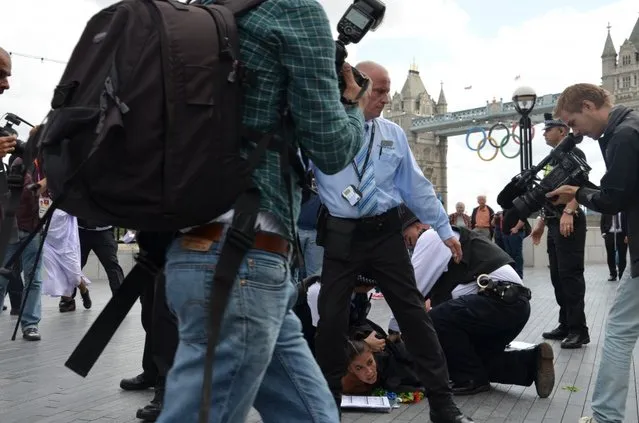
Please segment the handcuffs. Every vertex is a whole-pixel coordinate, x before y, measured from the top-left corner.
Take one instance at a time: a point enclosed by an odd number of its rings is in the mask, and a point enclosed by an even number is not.
[[[507,284],[496,282],[487,274],[482,274],[477,277],[476,282],[479,288],[478,294],[483,295],[492,295],[502,300],[508,304],[513,304],[518,300],[521,295],[520,289],[513,288],[517,285],[511,283]]]

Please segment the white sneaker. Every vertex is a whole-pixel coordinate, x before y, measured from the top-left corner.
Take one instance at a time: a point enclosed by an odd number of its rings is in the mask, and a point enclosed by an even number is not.
[[[592,417],[581,417],[579,421],[579,423],[597,423],[597,421]]]

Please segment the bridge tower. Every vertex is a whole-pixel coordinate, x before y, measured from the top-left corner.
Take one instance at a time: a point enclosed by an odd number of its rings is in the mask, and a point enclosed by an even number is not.
[[[621,104],[635,109],[639,109],[639,19],[638,19],[629,37],[620,45],[618,55],[610,34],[610,25],[608,25],[608,32],[602,55],[602,87],[609,91],[613,96],[614,104]]]
[[[417,66],[414,62],[410,67],[408,74],[401,91],[393,94],[391,101],[386,107],[383,114],[384,118],[393,121],[403,129],[407,136],[409,144],[418,164],[427,178],[433,183],[436,192],[440,194],[445,208],[447,208],[447,136],[437,136],[429,132],[411,132],[414,118],[431,116],[447,113],[447,103],[442,84],[437,103],[429,94],[420,76]]]

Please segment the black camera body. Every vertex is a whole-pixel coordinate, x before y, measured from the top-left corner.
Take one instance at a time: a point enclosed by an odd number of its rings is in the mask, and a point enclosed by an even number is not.
[[[586,161],[573,152],[574,147],[582,141],[583,137],[572,134],[567,135],[553,151],[538,164],[514,177],[498,196],[498,204],[505,209],[511,209],[507,212],[510,216],[503,218],[510,220],[515,218],[523,220],[529,217],[532,213],[539,211],[542,207],[559,212],[546,195],[548,193],[563,185],[582,186],[588,182],[588,178],[591,168]],[[553,164],[552,170],[540,180],[536,175],[549,164]]]
[[[337,30],[339,34],[336,43],[336,66],[339,83],[340,94],[344,92],[345,86],[344,78],[342,74],[342,67],[347,56],[346,46],[351,43],[355,44],[362,40],[365,35],[370,31],[376,30],[383,20],[386,8],[385,4],[379,0],[354,0],[354,3],[346,11],[338,23]],[[353,67],[352,68],[355,80],[364,92],[367,88],[369,80]]]
[[[12,126],[19,126],[23,122],[28,123],[21,118],[16,115],[12,113],[6,113],[3,118],[4,118],[6,122],[4,126],[0,128],[0,137],[12,136],[13,135],[18,136],[17,132]],[[20,140],[16,140],[16,144],[15,149],[13,154],[21,157],[25,151],[26,142]]]

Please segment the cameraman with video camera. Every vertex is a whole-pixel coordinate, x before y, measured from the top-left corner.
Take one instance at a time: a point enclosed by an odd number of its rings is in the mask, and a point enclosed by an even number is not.
[[[574,199],[565,207],[561,206],[557,209],[544,207],[537,223],[531,234],[533,244],[538,246],[545,227],[548,227],[547,246],[551,279],[555,294],[556,301],[560,308],[559,313],[559,325],[554,329],[541,335],[546,339],[561,340],[561,348],[578,348],[585,344],[589,343],[589,337],[584,308],[585,287],[584,270],[584,262],[586,231],[586,218],[579,208],[577,203]],[[548,113],[545,116],[544,137],[547,144],[554,149],[568,135],[569,129],[564,121],[553,118],[552,114]],[[585,160],[585,154],[577,147],[573,147],[572,152]],[[557,161],[551,161],[546,171],[557,165]]]
[[[10,55],[5,50],[0,47],[0,95],[10,88],[10,85],[8,79],[11,75],[12,64]],[[4,157],[5,155],[14,151],[17,139],[15,135],[9,136],[0,136],[0,158]]]
[[[210,423],[244,422],[252,407],[256,408],[264,422],[338,423],[338,411],[327,384],[302,334],[300,321],[292,311],[299,289],[291,274],[290,260],[294,247],[295,222],[299,214],[300,192],[296,184],[290,192],[277,153],[269,151],[251,176],[261,194],[255,240],[242,261],[228,300],[214,357],[210,400],[201,401],[206,358],[209,299],[226,231],[232,221],[228,212],[210,223],[193,229],[174,240],[167,254],[166,273],[167,303],[178,318],[179,344],[167,381],[164,407],[157,422],[196,422],[201,405],[210,409]],[[316,167],[330,175],[348,166],[361,146],[364,121],[363,110],[368,105],[370,89],[363,89],[356,83],[349,64],[340,68],[346,88],[340,94],[336,63],[336,47],[327,15],[320,3],[315,0],[269,0],[237,17],[241,61],[253,77],[245,89],[243,108],[243,127],[266,134],[281,127],[281,105],[287,105],[292,119],[289,135],[283,141],[299,147]],[[198,3],[206,5],[216,2],[204,1]],[[209,181],[217,185],[225,181]]]
[[[615,299],[609,313],[600,365],[592,400],[593,417],[583,417],[581,423],[615,423],[624,421],[625,407],[628,391],[630,365],[634,348],[639,335],[639,319],[636,312],[639,307],[639,113],[624,106],[613,106],[609,92],[593,84],[580,83],[566,88],[559,98],[555,110],[555,115],[564,120],[575,133],[598,140],[605,162],[607,171],[602,178],[600,187],[564,185],[545,195],[556,204],[565,204],[575,199],[581,204],[600,213],[613,214],[624,211],[628,220],[628,233],[631,264],[631,277],[619,282]]]

